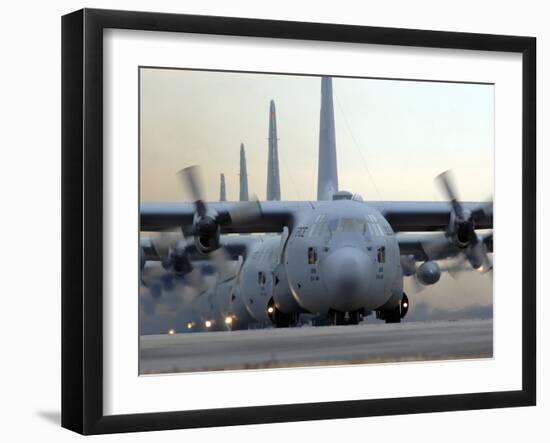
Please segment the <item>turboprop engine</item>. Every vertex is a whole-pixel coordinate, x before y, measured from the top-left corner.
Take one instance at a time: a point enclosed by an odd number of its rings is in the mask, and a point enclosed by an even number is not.
[[[196,247],[201,253],[206,254],[210,253],[220,248],[220,238],[221,228],[226,225],[236,224],[257,219],[261,216],[261,211],[259,203],[255,200],[244,202],[227,210],[221,211],[210,211],[204,202],[202,186],[199,179],[198,166],[190,166],[179,171],[178,175],[183,185],[189,192],[194,202],[195,210],[193,225],[183,233],[188,236],[193,236]]]

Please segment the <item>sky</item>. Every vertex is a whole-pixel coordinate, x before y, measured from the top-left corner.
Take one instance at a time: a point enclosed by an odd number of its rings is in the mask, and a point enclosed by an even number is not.
[[[268,117],[269,100],[276,101],[282,198],[290,200],[316,199],[320,94],[320,77],[166,69],[142,68],[140,72],[141,201],[173,201],[189,199],[176,180],[176,171],[193,164],[201,165],[207,200],[219,200],[219,173],[225,173],[229,200],[238,199],[239,146],[244,142],[247,158],[249,190],[265,200],[266,185]],[[344,78],[334,78],[333,82],[338,169],[340,189],[358,193],[368,200],[438,200],[443,199],[433,181],[434,177],[445,170],[452,169],[463,200],[485,200],[493,195],[494,109],[494,91],[492,85]]]
[[[225,173],[228,200],[238,200],[239,146],[244,142],[247,159],[249,190],[265,200],[268,139],[269,101],[276,101],[282,199],[295,200],[316,199],[320,98],[320,77],[142,68],[140,72],[140,132],[141,201],[185,201],[190,199],[176,178],[176,171],[194,164],[200,165],[207,200],[219,200],[219,173]],[[466,201],[486,201],[493,196],[494,115],[494,87],[490,85],[370,79],[333,78],[333,86],[339,189],[361,194],[365,200],[444,200],[433,180],[441,172],[451,169],[461,198]],[[417,320],[487,317],[492,315],[492,277],[471,271],[460,275],[456,280],[445,273],[437,284],[415,294],[409,277],[405,279],[405,289],[411,301],[410,319]],[[142,317],[142,332],[150,333],[171,323],[171,315],[161,304]]]

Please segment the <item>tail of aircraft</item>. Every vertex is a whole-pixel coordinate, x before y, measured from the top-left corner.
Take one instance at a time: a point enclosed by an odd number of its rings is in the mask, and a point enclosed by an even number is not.
[[[268,147],[268,158],[267,181],[267,185],[266,200],[280,200],[281,198],[278,155],[278,144],[275,103],[271,99],[270,106],[269,124]]]
[[[338,192],[337,159],[336,152],[335,129],[332,84],[332,79],[329,77],[322,77],[321,88],[320,132],[319,137],[318,185],[317,200],[331,200],[334,193]]]
[[[241,143],[240,152],[240,184],[239,201],[249,201],[248,189],[248,185],[247,170],[245,152],[244,148],[244,144]]]
[[[220,201],[226,201],[226,188],[225,177],[223,173],[221,173],[220,178]]]

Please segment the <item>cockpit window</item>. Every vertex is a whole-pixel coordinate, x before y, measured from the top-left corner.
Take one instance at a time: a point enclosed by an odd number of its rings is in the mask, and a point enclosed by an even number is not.
[[[365,218],[355,217],[348,217],[328,219],[324,214],[317,217],[311,227],[308,234],[309,237],[320,237],[337,232],[359,233],[365,235],[375,237],[379,237],[394,234],[390,226],[382,220],[377,219],[376,215],[370,214],[366,215]]]
[[[341,219],[332,220],[329,224],[329,228],[334,231],[341,232],[353,232],[365,234],[367,232],[367,228],[366,223],[364,219],[354,218],[339,218]]]
[[[377,237],[386,235],[375,216],[371,214],[370,214],[366,216],[367,221],[369,230],[372,236]]]
[[[327,223],[327,216],[323,214],[324,215],[319,215],[316,219],[309,234],[312,237],[319,237],[329,233]]]

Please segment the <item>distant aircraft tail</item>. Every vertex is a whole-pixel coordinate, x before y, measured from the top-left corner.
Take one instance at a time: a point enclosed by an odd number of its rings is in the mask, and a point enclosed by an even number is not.
[[[244,148],[244,144],[241,143],[240,152],[240,184],[239,201],[249,201],[248,186],[247,171],[245,151]]]
[[[273,100],[271,100],[270,105],[269,124],[268,149],[267,185],[266,198],[268,200],[280,200],[281,198],[280,184],[278,154],[278,144],[277,129],[275,104]]]
[[[321,88],[320,132],[319,137],[318,185],[317,196],[317,200],[331,200],[334,193],[338,192],[337,160],[336,153],[334,114],[332,84],[332,79],[329,77],[322,77]]]
[[[226,201],[226,188],[225,177],[223,173],[221,173],[220,176],[220,201]]]

